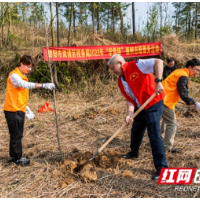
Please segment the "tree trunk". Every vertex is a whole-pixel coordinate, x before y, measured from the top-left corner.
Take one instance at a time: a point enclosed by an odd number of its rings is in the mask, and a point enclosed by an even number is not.
[[[70,18],[69,27],[68,40],[68,46],[70,46],[70,42],[71,30],[72,22],[73,14],[74,10],[73,12],[74,4],[72,1],[71,6],[71,11]]]
[[[179,18],[181,5],[181,1],[178,8],[178,28],[179,26]]]
[[[109,31],[109,21],[110,13],[108,9],[107,23],[107,31]]]
[[[197,38],[197,20],[198,22],[197,12],[198,6],[196,1],[195,6],[195,41]]]
[[[78,16],[79,20],[79,25],[82,26],[82,7],[80,2],[79,7],[79,18]]]
[[[74,37],[76,34],[76,24],[75,26],[76,14],[74,8],[74,4],[73,7],[73,25]]]
[[[22,20],[24,24],[25,21],[25,8],[24,3],[22,3],[23,7],[22,5]]]
[[[188,31],[189,39],[191,34],[190,30],[191,28],[190,29],[191,25],[191,13],[189,11],[189,20],[188,27]]]
[[[95,29],[94,24],[95,23],[94,20],[94,2],[91,3],[92,9],[92,21],[93,31],[93,35],[95,33]]]
[[[10,36],[11,24],[11,18],[10,7],[10,3],[7,3],[8,7],[8,18],[9,22],[8,31],[7,41],[7,45],[9,45]]]
[[[185,37],[185,39],[187,34],[188,28],[188,26],[187,28],[188,24],[187,21],[188,17],[188,13],[187,12],[186,25]]]
[[[97,2],[97,32],[98,34],[100,29],[99,16],[100,8],[100,4],[101,3]]]
[[[68,46],[70,46],[70,42],[71,30],[72,22],[73,14],[74,10],[73,12],[74,5],[74,2],[72,2],[71,5],[71,11],[70,18],[69,27],[68,40]],[[69,68],[69,62],[68,60],[67,65]]]
[[[55,85],[59,88],[60,88],[60,87],[57,76],[57,63],[59,62],[54,62],[53,65],[53,76]]]
[[[132,19],[133,33],[133,41],[137,40],[136,39],[135,34],[135,13],[134,2],[132,2]],[[148,20],[148,19],[147,18],[147,20]]]
[[[158,2],[158,6],[160,15],[160,39],[162,36],[162,30],[161,32],[162,28],[162,2]]]
[[[60,44],[59,31],[59,9],[58,2],[56,2],[56,8],[57,22],[57,45],[59,48]]]
[[[53,19],[53,15],[52,6],[52,2],[50,2],[50,8],[51,22],[51,31],[52,43],[52,47],[54,47],[54,32]]]
[[[4,45],[4,2],[1,2],[1,18],[2,32],[2,48]]]
[[[114,3],[111,3],[112,7],[111,6],[112,18],[112,32],[114,33],[115,32],[115,28],[114,17]]]
[[[120,29],[122,36],[123,34],[123,28],[124,30],[123,25],[123,19],[122,12],[121,8],[122,10],[121,6],[121,2],[119,2],[119,8],[120,22]]]
[[[56,10],[57,24],[57,46],[59,47],[60,46],[59,35],[59,9],[58,2],[56,2]],[[54,65],[54,73],[53,74],[54,78],[54,82],[59,89],[60,87],[57,76],[57,63],[59,62],[55,62]]]

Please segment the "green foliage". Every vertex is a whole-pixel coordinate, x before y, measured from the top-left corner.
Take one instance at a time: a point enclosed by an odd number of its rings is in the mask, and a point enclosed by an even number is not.
[[[198,77],[193,77],[191,80],[197,83],[200,83],[200,78]]]
[[[50,82],[51,78],[50,76],[49,69],[48,65],[44,63],[40,64],[39,65],[39,66],[32,72],[30,77],[29,80],[30,82],[43,83]]]

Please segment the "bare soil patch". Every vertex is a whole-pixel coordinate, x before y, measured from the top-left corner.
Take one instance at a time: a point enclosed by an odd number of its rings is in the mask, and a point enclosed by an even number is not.
[[[0,197],[81,197],[124,197],[193,197],[195,192],[178,192],[174,190],[175,186],[165,185],[160,185],[150,179],[155,171],[148,137],[146,132],[140,150],[140,154],[138,159],[128,160],[121,158],[121,154],[129,152],[130,138],[130,126],[125,128],[108,146],[105,150],[96,157],[92,162],[85,166],[78,174],[72,170],[78,165],[89,159],[93,154],[124,122],[126,114],[126,102],[117,88],[117,81],[111,81],[112,88],[109,96],[109,91],[105,84],[106,91],[92,100],[84,98],[72,92],[70,94],[56,93],[58,111],[60,139],[62,149],[64,153],[64,162],[61,161],[56,136],[56,129],[54,116],[54,112],[42,113],[37,113],[38,110],[46,101],[50,103],[50,107],[53,108],[53,102],[51,97],[43,98],[32,92],[30,94],[29,106],[36,116],[33,121],[25,120],[23,143],[23,155],[31,159],[31,165],[27,167],[23,167],[8,164],[9,154],[9,135],[3,111],[3,104],[5,96],[5,92],[1,90],[0,99],[2,103],[0,106],[0,168]],[[200,136],[199,126],[200,114],[193,109],[178,103],[176,111],[178,123],[174,147],[178,147],[183,148],[181,152],[176,154],[166,153],[166,155],[169,167],[193,167],[200,168],[200,152],[199,148]],[[190,89],[190,95],[194,97],[196,101],[200,101],[200,96],[197,92],[200,84],[192,83]],[[200,197],[198,193],[196,197]]]

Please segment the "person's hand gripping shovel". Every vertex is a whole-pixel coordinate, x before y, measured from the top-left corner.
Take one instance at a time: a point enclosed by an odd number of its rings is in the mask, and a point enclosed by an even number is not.
[[[95,158],[97,154],[101,152],[113,139],[121,132],[126,125],[126,123],[124,123],[109,139],[95,152],[91,158],[82,164],[79,165],[75,168],[74,169],[75,172],[79,172],[86,164],[90,162]],[[157,95],[156,92],[140,107],[133,115],[132,118],[134,119],[141,111],[142,110],[146,107],[149,102]]]

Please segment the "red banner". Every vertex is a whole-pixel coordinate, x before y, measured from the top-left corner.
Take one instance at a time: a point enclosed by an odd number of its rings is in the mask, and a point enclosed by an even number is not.
[[[145,43],[135,44],[115,45],[111,45],[93,46],[89,46],[67,47],[49,47],[49,57],[50,61],[63,61],[82,60],[103,59],[108,59],[114,55],[115,53],[119,54],[123,57],[133,57],[150,56],[161,55],[161,43],[159,42],[156,42],[152,43]],[[48,61],[47,48],[43,46],[43,53],[44,61]]]

